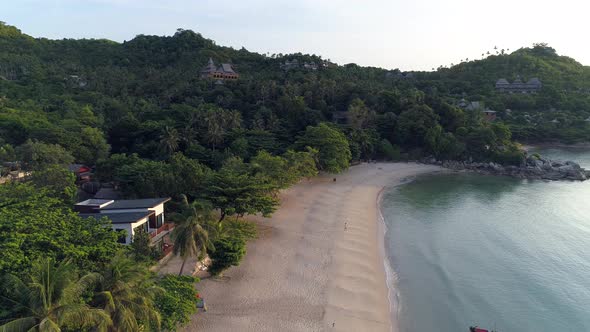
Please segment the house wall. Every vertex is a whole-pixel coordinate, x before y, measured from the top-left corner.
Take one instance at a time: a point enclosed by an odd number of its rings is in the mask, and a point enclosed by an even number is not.
[[[122,213],[131,212],[150,211],[154,211],[156,217],[160,214],[162,214],[162,219],[165,224],[165,220],[166,221],[164,213],[164,204],[159,204],[153,208],[149,208],[127,209],[107,210],[100,210],[100,213]],[[152,229],[151,227],[150,230]]]
[[[126,243],[124,244],[130,244],[132,241],[134,234],[135,234],[134,229],[139,226],[143,224],[148,222],[148,218],[145,218],[141,220],[134,223],[116,224],[112,224],[111,226],[113,230],[121,229],[126,231],[127,234],[126,239]]]

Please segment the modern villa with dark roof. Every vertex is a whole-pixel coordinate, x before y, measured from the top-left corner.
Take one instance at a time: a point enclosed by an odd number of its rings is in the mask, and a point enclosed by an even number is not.
[[[170,198],[152,198],[148,199],[120,200],[90,199],[75,204],[74,209],[82,218],[94,218],[98,220],[106,217],[111,221],[112,227],[115,231],[125,231],[126,235],[121,237],[119,243],[129,244],[133,241],[133,237],[138,231],[142,230],[149,234],[152,246],[157,246],[160,250],[164,252],[171,247],[171,242],[169,238],[169,232],[173,228],[172,224],[165,223],[164,214],[164,204],[170,200]]]
[[[215,64],[212,58],[209,58],[208,64],[201,70],[201,78],[204,78],[218,80],[237,80],[239,77],[239,73],[235,72],[231,64],[227,63],[222,63],[218,68]]]
[[[513,83],[509,83],[506,79],[502,78],[497,81],[495,85],[496,90],[500,92],[513,93],[535,93],[542,88],[542,82],[537,78],[532,78],[524,84],[519,75]]]

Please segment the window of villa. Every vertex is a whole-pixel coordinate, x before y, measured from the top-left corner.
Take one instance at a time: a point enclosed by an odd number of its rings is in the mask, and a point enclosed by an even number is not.
[[[115,232],[118,233],[118,237],[117,242],[119,243],[126,244],[127,237],[126,235],[126,231],[123,229],[115,229]]]
[[[163,218],[163,214],[160,214],[156,216],[156,227],[158,227],[158,228],[162,226],[164,221]]]
[[[134,229],[134,232],[139,232],[143,230],[144,232],[148,233],[148,223],[146,223],[148,222],[144,223],[138,226]]]

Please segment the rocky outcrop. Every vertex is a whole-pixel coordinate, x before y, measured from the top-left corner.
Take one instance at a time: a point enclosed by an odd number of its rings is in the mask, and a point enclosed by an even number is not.
[[[565,161],[565,162],[529,156],[520,166],[504,166],[497,163],[491,162],[456,161],[452,160],[443,161],[439,161],[432,157],[423,159],[422,162],[429,164],[435,164],[450,169],[458,171],[465,170],[472,171],[483,174],[510,176],[520,178],[554,180],[563,180],[584,181],[590,178],[590,170],[586,170],[576,163],[572,161]]]

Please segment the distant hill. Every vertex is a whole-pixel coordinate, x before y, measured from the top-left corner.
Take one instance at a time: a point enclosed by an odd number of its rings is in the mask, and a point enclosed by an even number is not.
[[[141,157],[153,159],[164,158],[158,151],[159,141],[166,133],[178,135],[178,150],[215,168],[229,156],[237,155],[247,159],[255,149],[265,149],[275,153],[283,153],[307,127],[323,122],[334,122],[349,138],[354,158],[371,158],[395,151],[414,157],[430,153],[449,157],[476,156],[482,159],[516,160],[503,156],[512,137],[522,141],[559,140],[569,142],[590,141],[590,69],[542,44],[520,49],[510,54],[499,54],[430,72],[404,72],[351,64],[337,65],[317,55],[301,54],[263,54],[221,46],[193,31],[180,29],[170,36],[139,35],[132,40],[120,43],[102,39],[74,39],[52,40],[28,36],[14,27],[0,23],[0,143],[18,147],[30,138],[67,147],[78,161],[91,160],[92,146],[80,152],[78,146],[89,143],[87,138],[91,130],[94,144],[103,140],[109,144],[111,153],[138,153]],[[536,94],[509,94],[496,91],[495,82],[502,77],[512,82],[518,75],[524,79],[539,78],[544,87]],[[217,64],[227,63],[240,75],[237,81],[221,81],[201,78],[200,72],[210,58]],[[230,114],[239,114],[239,126],[216,133],[216,143],[212,145],[206,115],[212,112],[218,115],[218,122]],[[484,122],[481,112],[484,108],[498,112],[494,123]],[[477,101],[482,110],[467,110],[458,106]],[[108,153],[101,142],[101,155]]]
[[[440,80],[442,84],[450,85],[450,92],[464,92],[471,94],[491,95],[494,91],[494,84],[498,78],[504,78],[513,81],[517,75],[526,78],[538,77],[543,83],[547,90],[574,92],[580,89],[590,89],[590,67],[581,65],[573,59],[565,56],[559,56],[554,49],[546,45],[538,44],[531,48],[522,48],[510,54],[496,55],[491,55],[484,59],[460,63],[449,69],[442,69],[434,73],[425,73],[419,77],[430,80]]]

